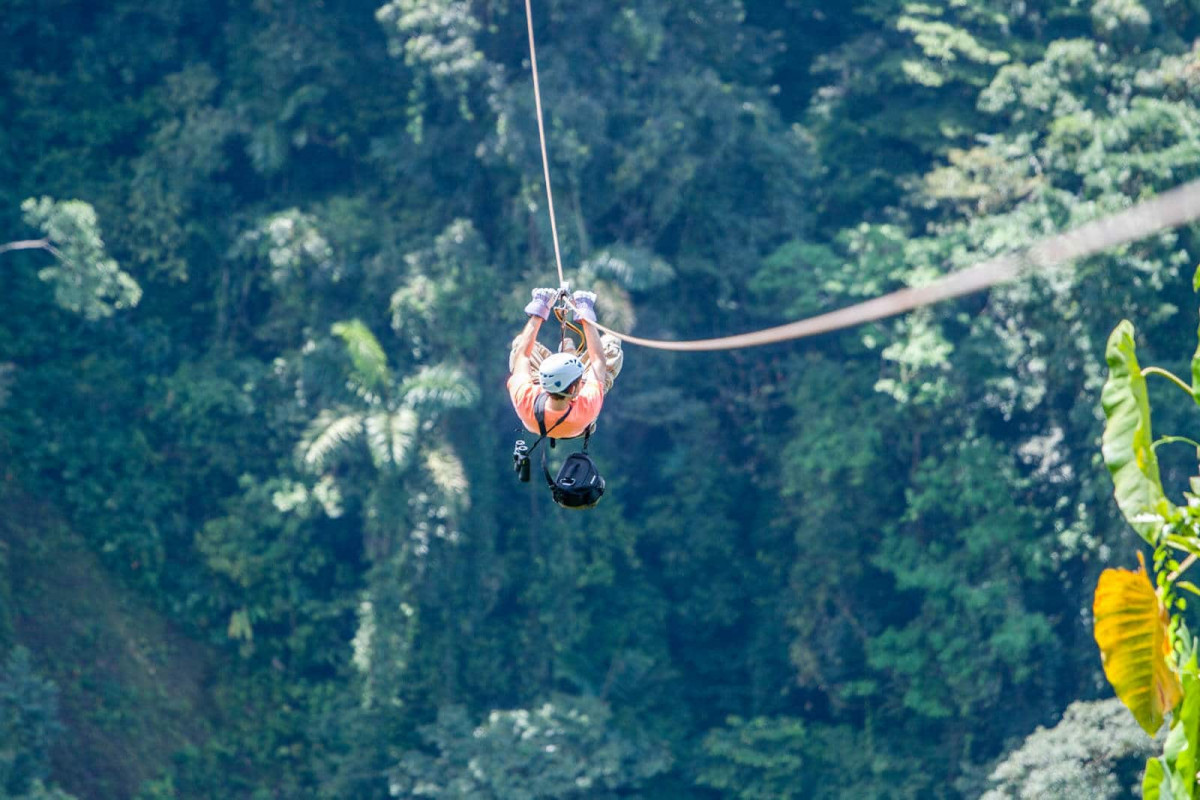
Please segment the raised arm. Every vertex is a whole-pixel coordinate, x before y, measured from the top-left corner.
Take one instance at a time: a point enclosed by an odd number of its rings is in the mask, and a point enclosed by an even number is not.
[[[524,309],[529,316],[528,321],[516,340],[517,355],[513,364],[513,374],[523,379],[531,377],[530,357],[542,322],[547,319],[557,294],[557,290],[549,288],[537,288],[531,291],[532,300]]]
[[[513,374],[523,379],[530,378],[531,372],[530,357],[543,321],[539,316],[530,315],[515,344],[517,352],[513,365]]]
[[[598,329],[585,319],[582,323],[589,357],[589,369],[592,373],[592,378],[603,388],[607,373],[607,368],[604,349]]]
[[[592,377],[599,385],[603,386],[607,375],[607,367],[605,359],[605,354],[599,331],[595,326],[596,318],[594,307],[596,296],[593,292],[578,291],[573,294],[572,299],[576,308],[576,320],[582,324],[589,356],[589,369],[592,373]]]

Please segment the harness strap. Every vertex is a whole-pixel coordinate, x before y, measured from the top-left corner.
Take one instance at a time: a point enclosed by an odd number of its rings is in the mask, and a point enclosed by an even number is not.
[[[534,408],[535,419],[539,428],[540,436],[529,449],[530,452],[538,446],[542,440],[548,437],[549,433],[565,421],[573,409],[573,406],[568,406],[567,410],[559,420],[547,430],[545,423],[545,407],[550,396],[544,391],[535,399]],[[550,440],[552,447],[556,440],[552,438]]]
[[[545,407],[549,398],[549,394],[543,391],[535,400],[534,407],[535,418],[538,424],[541,435],[530,449],[531,450],[559,425],[566,420],[573,408],[570,404],[567,410],[553,426],[548,430],[545,425]],[[548,468],[546,450],[543,448],[541,460],[542,469],[548,485],[551,489],[556,489],[555,484]],[[550,447],[554,446],[556,439],[550,438]]]

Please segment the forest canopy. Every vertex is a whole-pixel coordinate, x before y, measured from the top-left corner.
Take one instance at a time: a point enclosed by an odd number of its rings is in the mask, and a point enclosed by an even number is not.
[[[1136,549],[1101,457],[1106,340],[1122,319],[1135,320],[1138,357],[1184,375],[1196,342],[1196,226],[1174,229],[974,296],[805,342],[699,356],[630,348],[590,446],[609,486],[595,510],[568,513],[512,474],[512,442],[525,434],[504,391],[509,346],[532,288],[556,284],[522,5],[491,0],[9,1],[0,30],[0,646],[0,796],[19,798],[882,798],[980,798],[1127,796],[1155,745],[1113,699],[1092,634],[1092,593],[1105,567],[1134,567]],[[892,0],[536,0],[532,5],[559,235],[571,287],[597,291],[599,321],[651,338],[704,338],[768,327],[932,280],[1200,178],[1200,7],[1189,0],[968,0],[944,5]],[[1187,486],[1197,467],[1186,446],[1158,450],[1162,487]],[[1155,427],[1187,434],[1189,407],[1155,402]]]

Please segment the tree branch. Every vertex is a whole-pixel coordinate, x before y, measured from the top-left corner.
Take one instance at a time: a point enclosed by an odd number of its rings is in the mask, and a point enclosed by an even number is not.
[[[42,249],[47,250],[62,259],[62,255],[50,244],[49,239],[43,238],[42,239],[14,241],[0,245],[0,254],[10,251],[34,249]]]

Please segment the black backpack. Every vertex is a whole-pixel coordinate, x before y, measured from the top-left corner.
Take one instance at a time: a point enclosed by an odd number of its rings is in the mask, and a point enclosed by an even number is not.
[[[591,429],[589,428],[583,435],[584,440],[582,452],[570,454],[562,464],[556,477],[552,478],[547,466],[546,451],[542,452],[542,465],[544,474],[555,502],[562,507],[576,509],[592,508],[600,501],[605,489],[605,482],[587,452]],[[569,416],[571,408],[548,431],[545,426],[544,415],[549,395],[544,392],[535,401],[534,410],[541,438],[546,438],[549,433]],[[549,446],[554,447],[556,440],[551,437]]]
[[[543,462],[544,473],[551,490],[554,501],[562,507],[579,509],[593,507],[600,501],[605,489],[605,482],[590,457],[585,452],[571,453],[564,461],[555,478],[551,479],[549,471]]]

